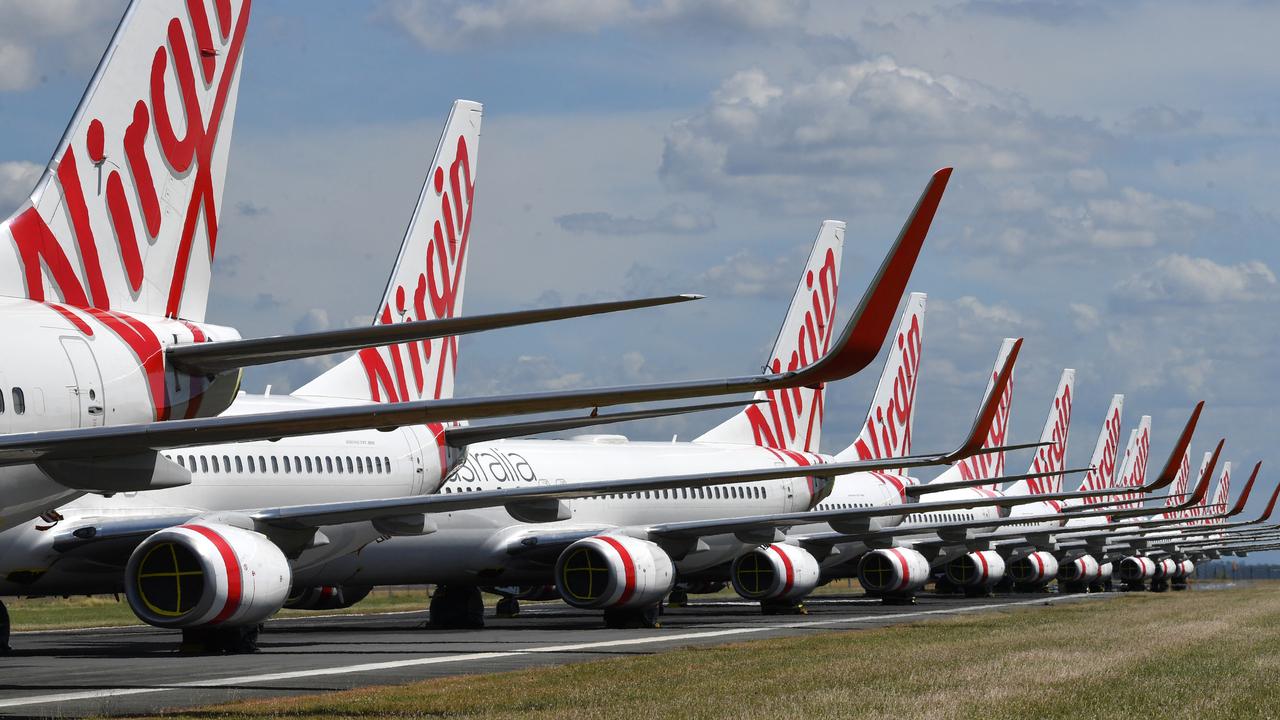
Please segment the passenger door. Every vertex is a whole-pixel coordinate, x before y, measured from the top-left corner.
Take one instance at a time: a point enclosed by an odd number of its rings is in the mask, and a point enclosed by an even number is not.
[[[84,339],[72,337],[62,337],[61,342],[70,362],[75,379],[75,386],[68,389],[73,394],[72,403],[73,408],[78,404],[80,412],[80,427],[94,427],[103,425],[105,421],[105,401],[100,371],[94,355]]]

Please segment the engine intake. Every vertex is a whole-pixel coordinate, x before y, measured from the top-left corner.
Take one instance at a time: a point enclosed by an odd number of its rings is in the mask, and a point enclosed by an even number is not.
[[[287,559],[277,546],[261,534],[226,525],[193,523],[158,531],[142,542],[131,555],[126,568],[125,583],[126,596],[133,611],[144,622],[161,628],[229,627],[255,625],[275,613],[284,605],[290,585],[291,573]]]
[[[563,551],[557,561],[555,570],[556,586],[563,600],[574,607],[589,609],[641,608],[658,604],[674,586],[674,566],[669,556],[656,543],[626,536],[601,535],[577,541]]]
[[[907,548],[891,548],[871,551],[862,556],[858,565],[858,575],[860,583],[868,594],[879,595],[908,594],[923,587],[930,578],[930,566],[928,561],[920,552]]]
[[[1101,569],[1097,560],[1091,555],[1084,555],[1059,565],[1058,578],[1063,581],[1073,583],[1088,584],[1096,582],[1101,576]]]
[[[1009,565],[1009,573],[1016,584],[1024,586],[1036,586],[1046,584],[1054,579],[1059,571],[1059,561],[1051,554],[1044,551],[1036,551],[1014,559]]]
[[[1128,583],[1141,582],[1153,578],[1156,571],[1155,563],[1150,558],[1143,556],[1127,556],[1120,561],[1118,570],[1121,580]]]
[[[965,588],[973,588],[996,585],[1003,579],[1006,569],[1006,562],[996,551],[984,550],[968,553],[951,559],[944,567],[944,576],[954,585]]]
[[[797,546],[780,544],[773,544],[755,548],[734,559],[731,570],[731,581],[736,592],[747,600],[768,602],[797,600],[810,594],[819,582],[819,563],[811,553]]]

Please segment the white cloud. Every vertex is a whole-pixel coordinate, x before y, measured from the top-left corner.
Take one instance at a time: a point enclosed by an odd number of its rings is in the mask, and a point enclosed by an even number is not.
[[[649,26],[686,29],[702,27],[725,31],[757,31],[796,25],[804,14],[807,4],[804,0],[658,0],[652,3],[641,0],[488,0],[484,2],[461,2],[457,0],[391,0],[383,5],[383,14],[426,48],[441,50],[454,50],[480,43],[526,38],[540,35],[596,33],[624,25],[634,28]]]
[[[98,0],[43,0],[36,2],[21,0],[0,0],[0,16],[5,20],[0,26],[0,92],[28,90],[43,78],[70,65],[78,66],[96,61],[105,47],[111,25],[121,17],[120,4]]]
[[[715,218],[707,211],[691,209],[681,204],[672,204],[647,217],[621,216],[606,212],[573,213],[557,216],[554,221],[566,231],[579,234],[625,236],[657,234],[664,235],[685,235],[704,234],[716,228]]]
[[[1167,302],[1189,304],[1206,304],[1244,302],[1274,298],[1278,279],[1268,265],[1258,259],[1224,266],[1208,258],[1174,254],[1161,258],[1152,268],[1133,274],[1115,287],[1112,300],[1118,303],[1131,302]]]
[[[5,161],[0,163],[0,215],[6,215],[25,201],[41,175],[43,167],[34,163],[22,161]]]
[[[1080,332],[1085,333],[1089,332],[1099,327],[1101,323],[1101,319],[1100,312],[1098,308],[1089,304],[1073,302],[1068,304],[1068,309],[1071,315],[1074,327]]]

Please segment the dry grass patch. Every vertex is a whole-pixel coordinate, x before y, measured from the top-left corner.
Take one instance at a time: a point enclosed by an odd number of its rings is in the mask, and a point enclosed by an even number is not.
[[[1223,591],[1129,596],[1118,599],[1012,610],[866,631],[835,632],[489,675],[445,678],[396,687],[372,688],[314,696],[245,702],[186,712],[182,717],[229,718],[425,717],[584,720],[599,718],[727,718],[750,720],[841,718],[1130,718],[1136,715],[1206,719],[1274,716],[1280,703],[1274,660],[1280,653],[1280,585],[1260,583],[1250,588]]]

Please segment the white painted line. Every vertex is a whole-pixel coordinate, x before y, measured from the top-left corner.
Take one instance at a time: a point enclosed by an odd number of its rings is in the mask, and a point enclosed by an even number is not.
[[[480,660],[488,660],[534,654],[559,653],[653,644],[662,644],[729,636],[765,633],[783,629],[793,629],[965,613],[993,609],[1048,603],[1066,599],[1082,599],[1095,596],[1053,596],[1021,601],[900,613],[730,628],[665,635],[660,632],[646,637],[553,646],[537,646],[508,651],[479,652],[350,665],[344,666],[191,681],[146,688],[117,688],[0,699],[0,708],[68,702],[153,693],[182,689],[263,683],[284,680],[349,674]]]

